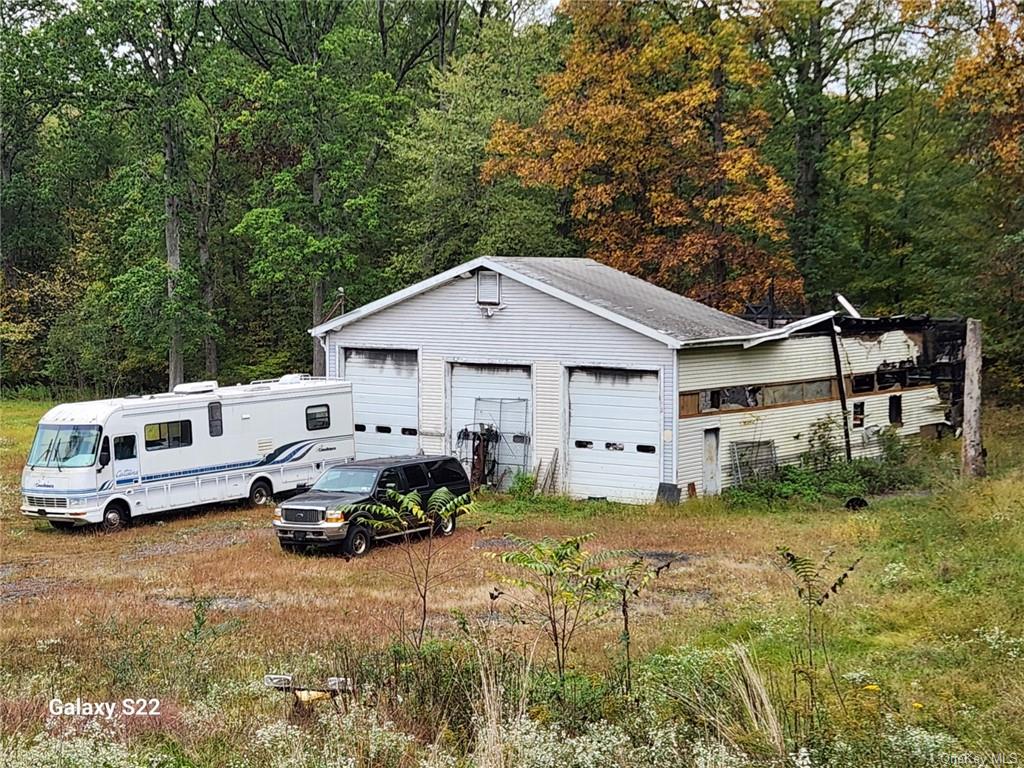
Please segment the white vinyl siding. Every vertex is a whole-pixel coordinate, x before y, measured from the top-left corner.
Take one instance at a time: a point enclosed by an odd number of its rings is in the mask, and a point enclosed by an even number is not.
[[[653,502],[656,496],[661,475],[661,436],[662,428],[661,393],[658,373],[607,369],[576,369],[569,372],[569,412],[568,465],[570,494],[579,497],[595,497],[628,502]]]
[[[835,377],[834,357],[829,336],[814,337],[796,337],[781,341],[769,342],[747,349],[740,346],[702,348],[679,351],[679,392],[689,392],[734,386]]]

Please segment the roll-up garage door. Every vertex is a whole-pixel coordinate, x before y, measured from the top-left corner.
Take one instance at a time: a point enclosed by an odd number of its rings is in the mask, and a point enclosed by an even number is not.
[[[452,451],[468,464],[468,433],[479,429],[479,424],[486,424],[498,431],[498,439],[494,447],[494,455],[497,463],[492,480],[506,486],[516,472],[529,470],[530,436],[532,428],[532,393],[531,370],[529,366],[452,363],[451,378],[450,422]]]
[[[592,497],[628,502],[650,502],[655,500],[660,479],[661,447],[661,399],[658,373],[654,372],[591,368],[579,368],[570,370],[569,389],[569,407],[570,415],[568,455],[570,494],[576,497]]]
[[[419,451],[418,430],[418,359],[416,350],[366,349],[346,349],[344,353],[344,369],[341,375],[352,384],[356,453],[358,459],[415,454]]]

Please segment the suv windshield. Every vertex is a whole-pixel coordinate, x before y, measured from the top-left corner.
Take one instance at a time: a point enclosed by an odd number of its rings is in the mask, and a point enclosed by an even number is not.
[[[91,466],[95,461],[97,450],[100,440],[101,428],[97,426],[66,425],[39,425],[29,456],[28,464],[33,467],[70,467],[74,468]]]
[[[328,492],[344,492],[368,494],[373,491],[378,472],[378,469],[337,467],[329,470],[322,475],[312,487],[312,490]]]

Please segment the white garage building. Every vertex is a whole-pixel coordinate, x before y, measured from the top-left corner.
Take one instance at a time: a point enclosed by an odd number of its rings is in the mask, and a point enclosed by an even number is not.
[[[468,460],[469,435],[486,423],[500,436],[495,445],[499,478],[506,482],[520,468],[551,478],[554,489],[573,495],[645,503],[659,495],[715,493],[751,466],[794,458],[806,450],[809,425],[824,418],[843,419],[829,313],[770,331],[585,258],[479,258],[312,328],[326,348],[329,372],[353,384],[357,453],[362,457],[417,453],[452,453]],[[875,370],[913,359],[919,352],[911,336],[899,330],[870,341],[840,340],[841,373],[853,422],[851,444],[855,455],[878,450],[878,430],[891,422],[904,435],[945,419],[936,388],[874,382]]]

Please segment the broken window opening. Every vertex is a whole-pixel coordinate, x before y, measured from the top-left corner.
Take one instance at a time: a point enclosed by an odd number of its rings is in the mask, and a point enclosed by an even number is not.
[[[889,423],[898,426],[903,426],[902,395],[889,395],[888,410]]]
[[[865,420],[865,403],[862,401],[853,404],[853,428],[860,428],[864,426]]]

